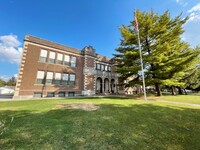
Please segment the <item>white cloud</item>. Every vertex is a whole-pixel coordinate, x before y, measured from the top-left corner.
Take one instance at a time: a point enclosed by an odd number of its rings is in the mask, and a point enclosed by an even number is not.
[[[11,77],[6,75],[1,75],[0,78],[1,79],[7,82]]]
[[[189,20],[188,21],[190,22],[195,21],[199,21],[200,19],[200,3],[194,6],[189,10],[187,11],[189,14]]]
[[[15,77],[16,80],[18,76],[17,72],[16,74],[12,75],[13,76],[5,75],[0,75],[0,79],[1,79],[7,82],[7,81],[13,77]]]
[[[196,5],[189,10],[188,13],[197,12],[199,12],[200,10],[200,3]]]
[[[0,61],[4,61],[12,63],[19,63],[21,58],[22,53],[22,49],[21,44],[17,38],[17,36],[12,34],[9,35],[1,36],[0,37]]]
[[[177,3],[182,6],[184,7],[188,5],[188,2],[186,2],[183,0],[176,0],[176,4]]]
[[[200,45],[200,40],[199,42],[200,37],[200,33],[199,26],[200,20],[198,21],[191,21],[185,24],[184,27],[185,32],[184,33],[181,37],[182,40],[187,42],[193,47],[198,46],[196,45]]]
[[[189,16],[189,21],[188,19],[189,23],[191,21],[196,21],[200,20],[200,13],[196,14],[198,13],[191,13]]]

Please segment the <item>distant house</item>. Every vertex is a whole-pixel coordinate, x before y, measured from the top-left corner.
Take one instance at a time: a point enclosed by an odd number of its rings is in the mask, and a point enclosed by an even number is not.
[[[0,87],[0,94],[14,94],[14,91],[15,87],[13,86],[14,87],[10,86],[6,86],[4,87]]]

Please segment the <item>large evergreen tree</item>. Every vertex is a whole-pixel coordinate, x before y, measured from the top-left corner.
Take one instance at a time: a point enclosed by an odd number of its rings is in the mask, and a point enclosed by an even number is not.
[[[161,85],[174,86],[179,86],[185,84],[179,80],[185,75],[185,71],[190,65],[194,58],[196,58],[200,51],[195,51],[189,47],[187,43],[181,41],[180,35],[184,32],[182,28],[183,24],[187,21],[187,18],[181,20],[181,15],[178,16],[172,19],[168,11],[161,15],[155,14],[153,10],[149,13],[145,12],[140,12],[138,9],[134,14],[137,18],[139,26],[140,36],[144,67],[145,71],[145,80],[147,85],[155,85],[156,90],[158,96],[162,95],[160,88]],[[140,69],[141,71],[139,53],[137,36],[137,32],[134,27],[135,24],[133,20],[128,26],[123,25],[120,29],[121,34],[122,38],[120,45],[116,50],[119,54],[115,54],[116,59],[118,63],[117,67],[117,71],[122,74],[122,79],[126,79],[132,77],[130,81],[128,82],[128,86],[131,86],[135,84],[141,83],[141,76]]]
[[[200,88],[200,55],[198,58],[197,56],[196,63],[194,60],[194,63],[193,68],[188,71],[188,75],[187,73],[186,76],[182,79],[185,83],[184,88],[187,88],[195,90],[195,89],[199,90]],[[196,50],[200,50],[200,47],[198,46],[194,49]]]

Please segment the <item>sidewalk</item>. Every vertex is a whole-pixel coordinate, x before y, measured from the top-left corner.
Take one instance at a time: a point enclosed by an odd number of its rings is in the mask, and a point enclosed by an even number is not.
[[[195,106],[200,107],[200,104],[194,104],[190,103],[180,102],[175,101],[173,102],[174,101],[161,100],[156,100],[154,101],[160,102],[164,102],[174,104],[180,104],[190,106]]]

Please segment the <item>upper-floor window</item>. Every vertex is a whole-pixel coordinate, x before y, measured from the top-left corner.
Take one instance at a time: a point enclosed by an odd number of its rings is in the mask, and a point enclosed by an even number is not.
[[[108,71],[111,71],[111,66],[108,66]]]
[[[97,63],[96,66],[97,71],[98,70],[105,71],[111,71],[111,66]]]
[[[50,50],[48,62],[51,63],[55,63],[55,52],[51,52]]]
[[[75,83],[75,74],[70,74],[69,78],[70,76],[69,81],[70,86],[71,85],[74,85]]]
[[[101,69],[101,65],[97,63],[96,65],[96,69],[99,70]]]
[[[37,71],[37,76],[36,83],[39,84],[43,84],[44,82],[45,72],[43,71]]]
[[[46,84],[52,84],[53,78],[53,72],[47,72],[46,79]]]
[[[76,57],[72,56],[71,59],[71,67],[76,67]]]
[[[57,53],[57,64],[62,64],[63,62],[63,54]]]
[[[55,75],[54,84],[59,85],[61,84],[61,73],[55,73]]]
[[[64,61],[64,65],[69,65],[70,59],[69,55],[65,55]]]
[[[108,67],[109,66],[105,65],[105,71],[108,71]]]
[[[47,52],[49,51],[45,50],[41,50],[40,53],[39,61],[42,62],[46,62],[47,56]]]
[[[101,64],[101,70],[104,71],[105,67],[105,65]]]

